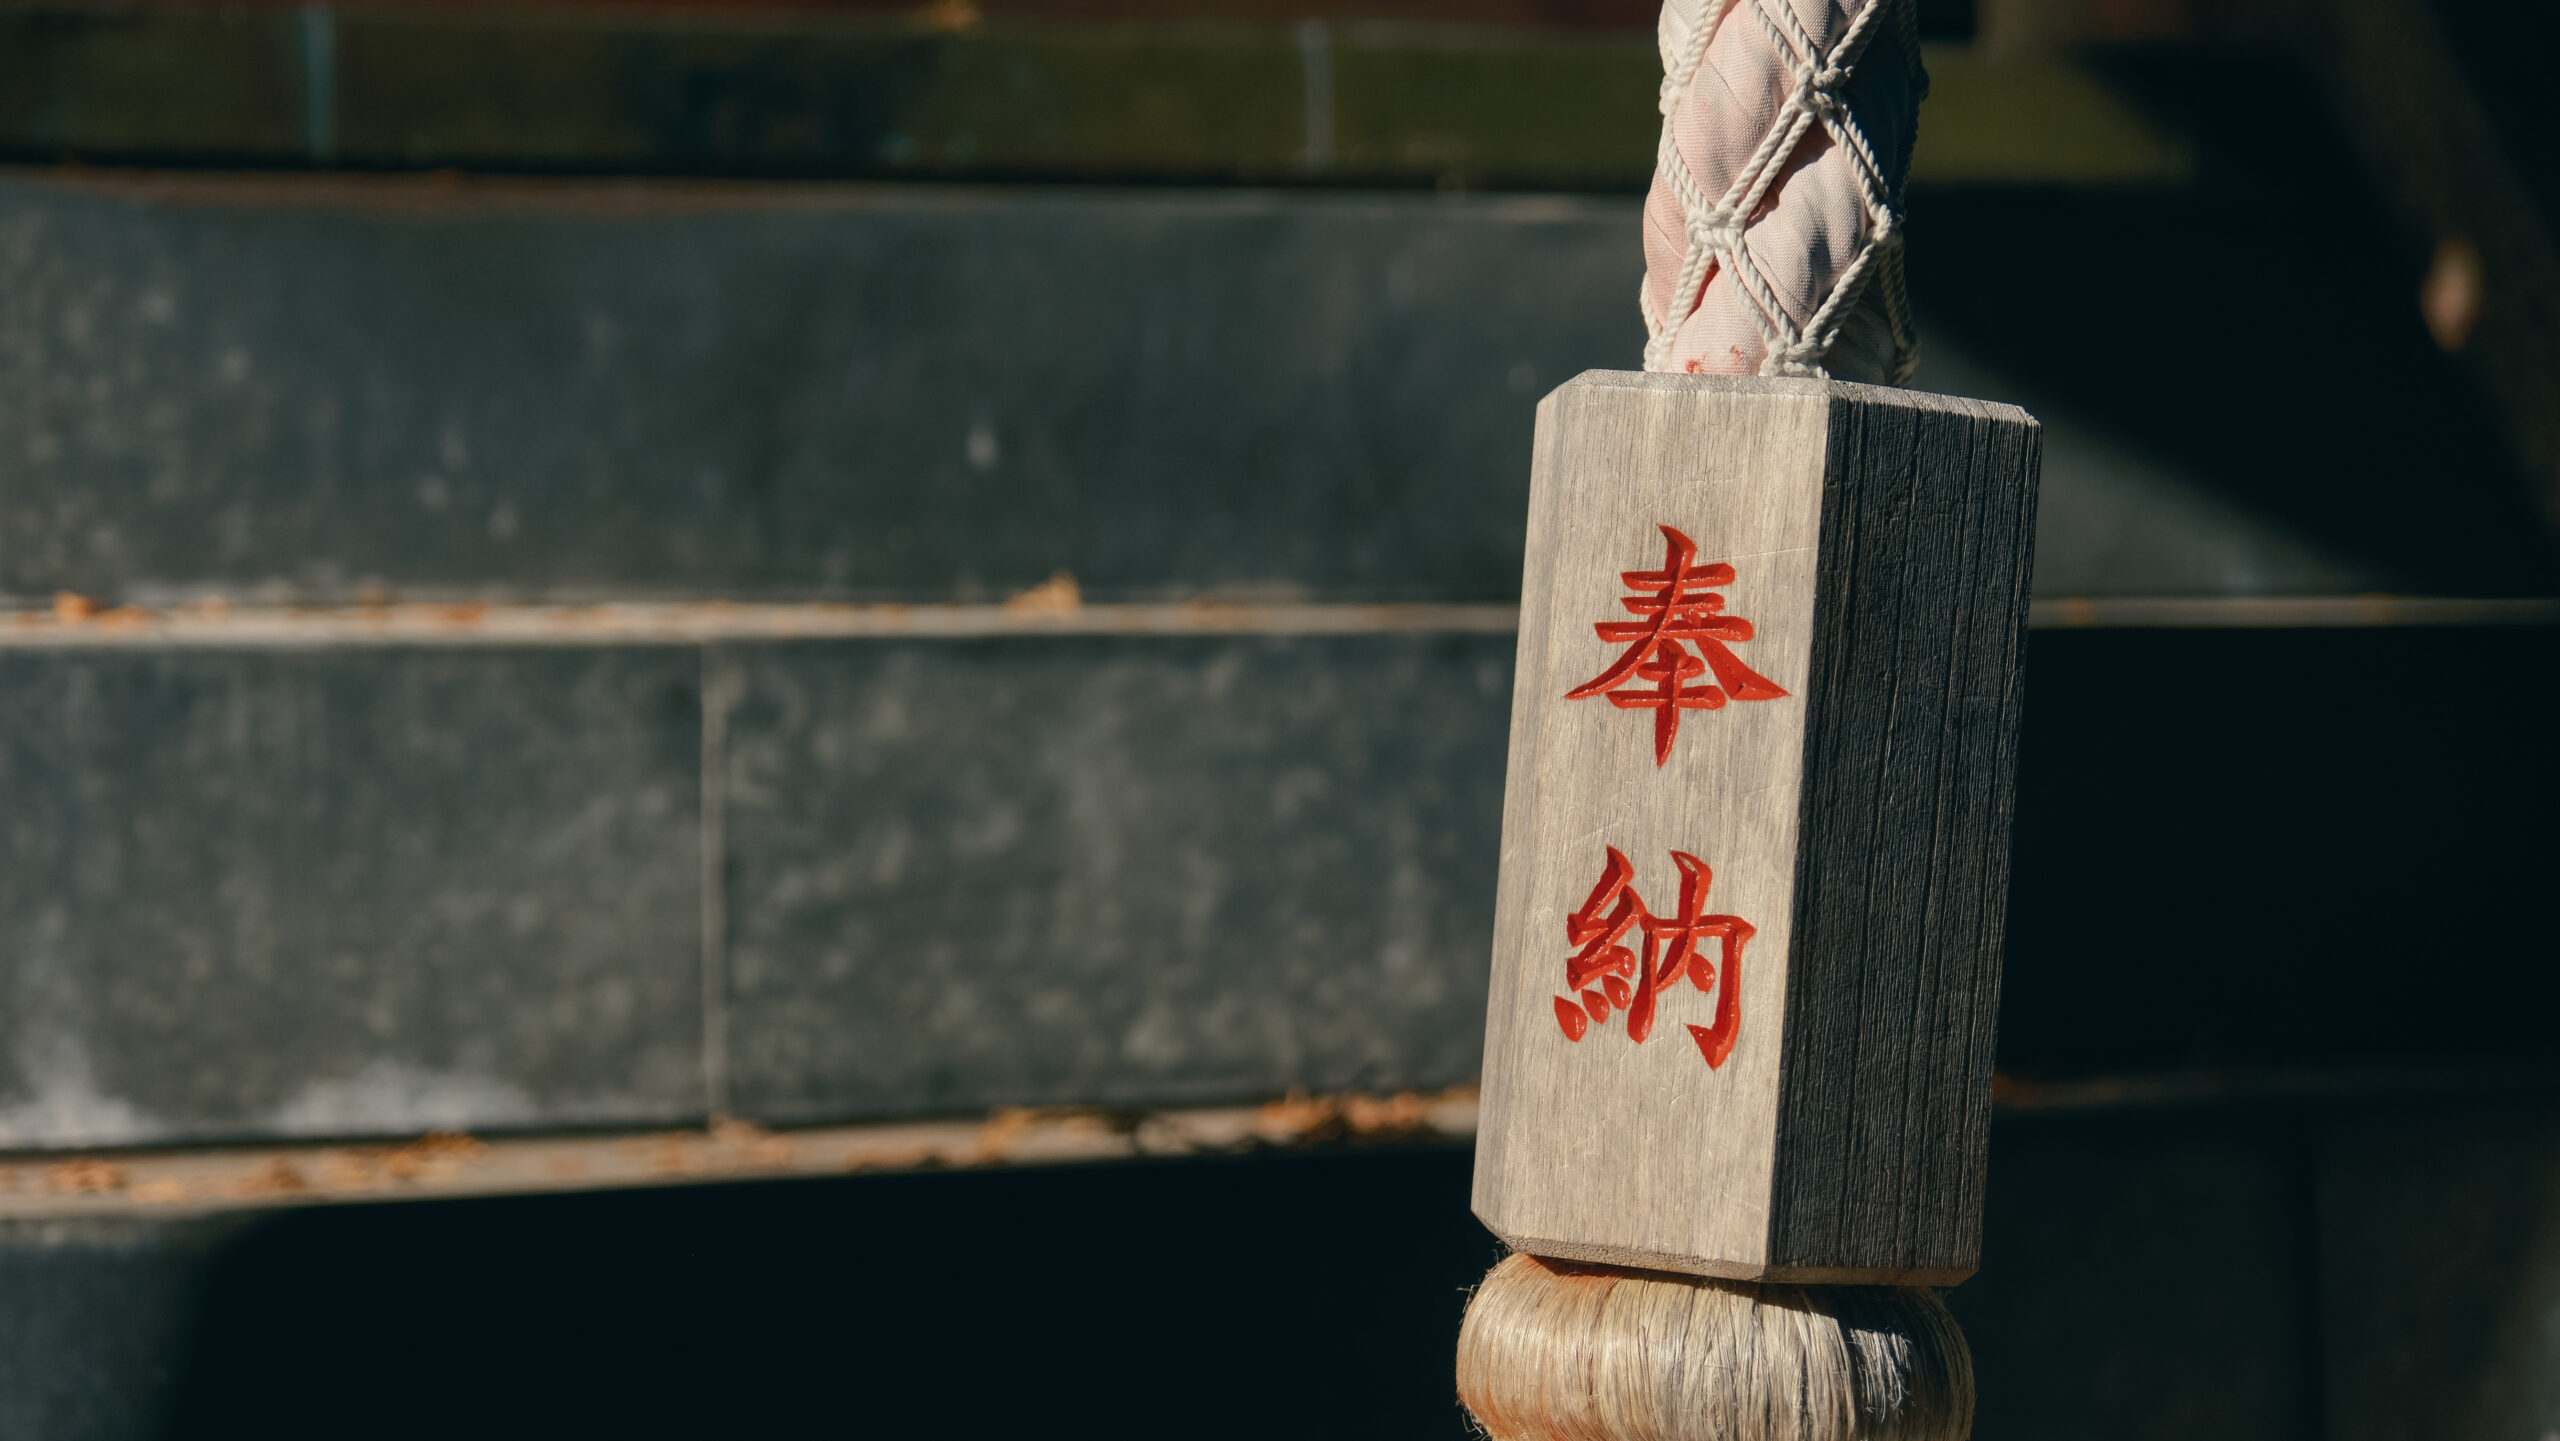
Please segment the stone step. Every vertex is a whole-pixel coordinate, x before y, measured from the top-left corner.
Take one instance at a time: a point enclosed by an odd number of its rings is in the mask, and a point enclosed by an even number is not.
[[[509,640],[42,639],[0,627],[0,1150],[699,1123],[718,1113],[776,1126],[958,1114],[1019,1105],[1204,1106],[1310,1090],[1438,1090],[1472,1078],[1480,1042],[1512,641],[1499,612],[1397,618],[1348,609],[1324,626],[1236,607],[1178,631],[1090,617],[1082,632],[991,607],[968,634]],[[2002,1064],[2028,1080],[2109,1070],[2551,1056],[2552,972],[2515,963],[2540,947],[2539,881],[2560,859],[2546,816],[2560,799],[2560,625],[2038,630],[2031,653]]]
[[[375,597],[997,600],[1068,570],[1094,599],[1189,597],[1511,600],[1518,584],[1532,401],[1585,367],[1631,364],[1640,347],[1637,213],[1627,201],[576,185],[448,189],[417,182],[56,183],[0,180],[0,448],[14,468],[0,507],[0,594],[40,603],[56,590],[149,603],[205,596],[337,604]]]
[[[0,177],[0,606],[43,607],[61,590],[107,603],[355,604],[374,600],[995,602],[1067,571],[1094,601],[1193,599],[1508,603],[1517,591],[1532,401],[1579,370],[1635,363],[1641,220],[1629,199],[300,178],[50,178]],[[2312,345],[2362,346],[2384,408],[2225,332],[2197,289],[2149,264],[2211,213],[2234,265],[2254,246],[2301,243],[2299,210],[2234,211],[2223,201],[1980,194],[1931,200],[1913,230],[1926,387],[2023,402],[2048,422],[2037,590],[2044,596],[2553,592],[2560,566],[2500,445],[2388,285],[2388,258],[2347,247],[2332,267],[2269,276],[2262,312]],[[2427,508],[2404,505],[2406,474],[2438,473]],[[2245,384],[2169,382],[2201,365]],[[2079,285],[2077,266],[2126,276],[2119,286]]]
[[[1,904],[14,1077],[0,1109],[0,1146],[518,1126],[660,1124],[723,1111],[764,1121],[940,1113],[1008,1104],[1163,1102],[1271,1095],[1292,1087],[1399,1089],[1465,1081],[1476,1065],[1511,642],[1506,632],[1398,631],[1328,635],[993,637],[962,641],[0,653],[0,777],[15,855]]]

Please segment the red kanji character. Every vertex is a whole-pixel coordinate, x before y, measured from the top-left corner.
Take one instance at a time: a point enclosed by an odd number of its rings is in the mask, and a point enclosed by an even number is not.
[[[1567,941],[1582,948],[1567,964],[1567,988],[1580,991],[1605,972],[1628,978],[1635,973],[1635,953],[1616,942],[1644,913],[1631,885],[1633,870],[1626,857],[1613,847],[1608,847],[1603,876],[1581,909],[1566,918]],[[1614,901],[1614,909],[1602,914]]]
[[[1638,621],[1597,623],[1594,630],[1602,640],[1631,647],[1600,675],[1567,693],[1568,700],[1603,694],[1619,709],[1653,709],[1657,766],[1667,763],[1684,709],[1721,709],[1730,699],[1756,701],[1783,698],[1789,694],[1739,661],[1726,644],[1751,641],[1755,630],[1747,619],[1723,615],[1725,599],[1713,589],[1734,582],[1736,572],[1727,564],[1693,565],[1696,545],[1686,535],[1666,525],[1659,527],[1668,545],[1662,570],[1622,572],[1623,583],[1639,593],[1622,598],[1622,604]],[[1686,685],[1712,668],[1718,684]],[[1612,689],[1631,675],[1652,685]]]
[[[1628,1039],[1641,1044],[1651,1033],[1660,994],[1686,975],[1698,991],[1716,990],[1716,1010],[1711,1026],[1686,1026],[1712,1069],[1728,1060],[1738,1034],[1740,954],[1756,928],[1738,916],[1702,914],[1713,872],[1693,854],[1670,852],[1681,877],[1677,913],[1669,918],[1652,915],[1632,886],[1633,868],[1621,851],[1608,847],[1602,877],[1581,908],[1565,918],[1567,942],[1580,948],[1567,960],[1566,981],[1581,999],[1553,998],[1558,1022],[1570,1041],[1580,1041],[1592,1024],[1605,1025],[1614,1009],[1626,1012]],[[1709,961],[1697,948],[1706,938],[1720,941],[1720,964]],[[1632,929],[1641,936],[1641,954],[1619,942]],[[1588,988],[1596,979],[1603,991]]]
[[[1687,853],[1670,853],[1681,875],[1677,915],[1667,919],[1648,916],[1642,923],[1646,938],[1643,971],[1652,978],[1650,987],[1640,984],[1629,1011],[1629,1037],[1640,1042],[1651,1032],[1655,994],[1673,984],[1685,972],[1697,990],[1717,989],[1715,1016],[1710,1027],[1686,1026],[1712,1068],[1720,1067],[1731,1053],[1739,1028],[1739,962],[1744,944],[1757,930],[1738,916],[1700,914],[1713,873],[1700,859]],[[1710,963],[1695,947],[1707,937],[1721,942],[1721,966]],[[1657,974],[1653,954],[1657,942],[1668,949]]]

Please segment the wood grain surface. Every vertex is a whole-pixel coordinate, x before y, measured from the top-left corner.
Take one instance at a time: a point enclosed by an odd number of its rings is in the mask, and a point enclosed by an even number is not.
[[[1537,1254],[1745,1279],[1951,1284],[1976,1261],[2038,444],[2036,422],[2013,407],[1844,383],[1589,372],[1550,394],[1538,414],[1475,1190],[1476,1214],[1514,1246]],[[1671,648],[1640,634],[1684,540],[1696,546]],[[1604,953],[1577,913],[1603,931],[1632,914],[1618,974],[1568,984],[1571,959]],[[1576,699],[1634,648],[1648,648],[1648,667]],[[1675,729],[1656,726],[1665,670],[1685,703]],[[1632,891],[1592,899],[1616,855]],[[1684,899],[1681,855],[1706,884]]]

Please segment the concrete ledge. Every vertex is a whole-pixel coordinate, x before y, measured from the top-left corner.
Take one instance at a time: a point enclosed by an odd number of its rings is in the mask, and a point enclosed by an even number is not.
[[[233,1210],[698,1184],[884,1172],[1065,1164],[1295,1148],[1342,1142],[1467,1143],[1475,1130],[1475,1090],[1464,1086],[1428,1094],[1290,1096],[1258,1105],[1162,1110],[1006,1109],[981,1118],[773,1131],[734,1120],[704,1129],[564,1136],[478,1137],[438,1132],[397,1144],[265,1146],[0,1159],[0,1220],[132,1216],[176,1217]]]

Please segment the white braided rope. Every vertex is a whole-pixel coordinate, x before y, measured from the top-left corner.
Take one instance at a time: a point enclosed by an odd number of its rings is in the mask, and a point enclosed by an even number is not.
[[[1664,120],[1647,214],[1648,273],[1641,301],[1648,331],[1647,370],[1821,376],[1901,383],[1916,356],[1901,265],[1901,196],[1914,117],[1925,79],[1919,67],[1914,0],[1666,0],[1659,29],[1665,71],[1659,101]]]

